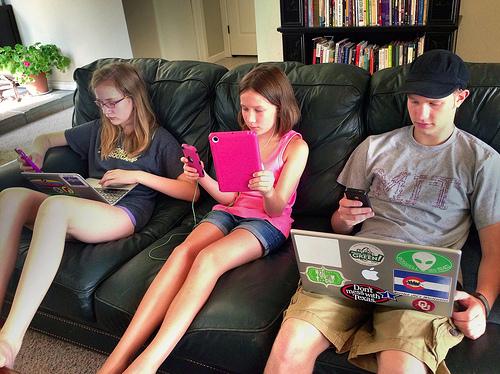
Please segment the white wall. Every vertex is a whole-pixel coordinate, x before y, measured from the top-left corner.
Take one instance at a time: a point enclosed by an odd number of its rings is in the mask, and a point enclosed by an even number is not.
[[[161,57],[161,53],[155,14],[155,10],[153,0],[122,0],[131,45],[134,57],[138,58],[143,57]]]
[[[191,1],[167,0],[154,0],[154,5],[156,12],[156,21],[161,52],[161,57],[168,60],[198,60],[198,48],[196,42],[193,14],[191,7]]]
[[[460,12],[461,18],[459,26],[456,51],[465,61],[474,62],[491,62],[500,63],[500,49],[497,44],[500,39],[500,23],[498,17],[498,0],[462,0]]]
[[[283,61],[282,34],[275,30],[281,25],[280,16],[280,4],[279,0],[255,0],[256,37],[257,41],[257,48],[258,62]]]
[[[221,55],[223,58],[224,52],[224,44],[222,26],[222,21],[220,4],[220,0],[203,0],[204,21],[205,23],[207,44],[208,56]]]
[[[132,58],[132,52],[121,0],[86,0],[82,1],[66,0],[8,0],[5,2],[12,5],[23,44],[31,44],[37,42],[57,45],[63,53],[71,58],[72,62],[65,74],[55,70],[49,79],[53,88],[75,88],[72,77],[74,69],[100,58],[111,57]]]

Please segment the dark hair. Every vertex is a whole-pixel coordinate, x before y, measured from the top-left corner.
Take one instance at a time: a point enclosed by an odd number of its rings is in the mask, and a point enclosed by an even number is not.
[[[276,132],[281,136],[290,130],[296,125],[300,118],[300,110],[297,103],[292,86],[283,71],[276,66],[268,64],[264,64],[256,67],[246,74],[241,81],[239,85],[239,90],[240,96],[244,91],[253,90],[265,98],[269,102],[277,107]],[[241,108],[238,114],[238,121],[242,129],[246,128],[242,114]]]
[[[134,130],[132,134],[123,139],[123,147],[130,157],[136,157],[149,147],[153,135],[155,130],[158,126],[154,113],[151,107],[150,101],[145,83],[138,71],[132,64],[119,62],[105,65],[94,71],[90,84],[90,87],[95,95],[95,88],[103,82],[111,82],[116,89],[120,91],[123,95],[131,98],[134,104],[132,114],[134,125]],[[101,112],[101,157],[106,160],[117,145],[120,138],[120,129],[112,125],[105,115]]]

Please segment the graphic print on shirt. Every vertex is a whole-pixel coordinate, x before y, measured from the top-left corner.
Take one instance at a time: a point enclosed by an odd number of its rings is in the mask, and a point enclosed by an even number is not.
[[[129,157],[127,153],[123,148],[119,147],[118,147],[109,154],[109,157],[133,163],[133,162],[137,161],[137,160],[139,156],[133,157]]]
[[[425,196],[432,196],[432,201],[430,201],[433,207],[443,210],[448,208],[446,204],[449,192],[452,187],[459,189],[462,187],[459,179],[440,176],[435,176],[423,174],[419,174],[415,175],[407,171],[400,172],[394,176],[388,175],[385,170],[380,168],[373,171],[374,176],[371,188],[371,193],[376,197],[386,199],[408,206],[415,206],[425,191]]]

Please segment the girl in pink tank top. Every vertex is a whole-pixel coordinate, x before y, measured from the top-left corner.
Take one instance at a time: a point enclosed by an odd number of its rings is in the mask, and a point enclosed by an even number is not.
[[[237,114],[241,128],[257,133],[264,170],[256,171],[248,183],[250,192],[236,193],[219,191],[218,182],[205,173],[205,177],[200,177],[194,168],[187,166],[187,159],[183,158],[185,176],[198,182],[219,204],[196,226],[183,243],[176,247],[147,291],[124,335],[101,369],[98,373],[155,373],[187,330],[189,326],[210,295],[219,277],[227,271],[254,260],[279,248],[288,237],[292,221],[291,212],[296,196],[296,189],[307,161],[308,147],[300,135],[291,129],[299,121],[300,113],[291,85],[286,76],[278,67],[270,65],[260,65],[245,75],[239,85],[241,111]],[[161,323],[158,333],[145,350],[128,366],[129,360]]]

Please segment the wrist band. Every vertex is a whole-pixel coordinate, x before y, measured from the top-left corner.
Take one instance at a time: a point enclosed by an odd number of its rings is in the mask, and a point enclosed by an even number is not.
[[[475,297],[481,301],[485,309],[486,315],[487,318],[490,312],[490,308],[488,300],[482,294],[478,292],[472,292],[471,295]]]

